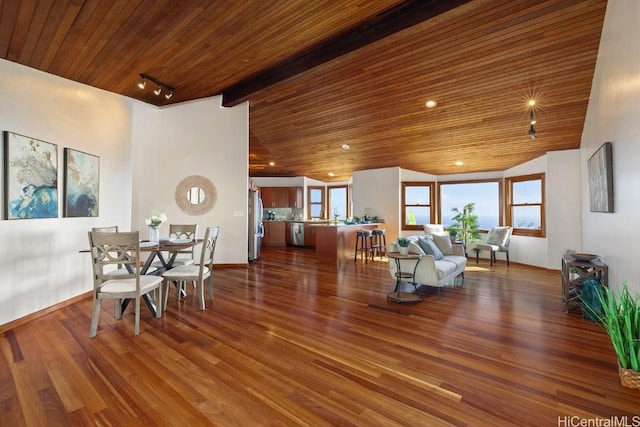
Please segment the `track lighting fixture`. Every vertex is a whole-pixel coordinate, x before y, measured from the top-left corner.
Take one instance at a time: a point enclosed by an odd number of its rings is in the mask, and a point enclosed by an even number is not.
[[[156,89],[153,90],[153,93],[158,96],[164,91],[165,93],[164,97],[168,100],[172,97],[176,89],[148,75],[143,73],[139,75],[141,79],[137,86],[141,89],[145,89],[148,81],[152,82],[156,85]]]

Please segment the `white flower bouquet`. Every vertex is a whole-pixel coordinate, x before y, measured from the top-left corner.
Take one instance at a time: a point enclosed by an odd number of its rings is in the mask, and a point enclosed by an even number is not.
[[[151,218],[145,219],[145,224],[148,226],[152,228],[157,228],[163,223],[167,221],[167,217],[164,213],[152,212]]]

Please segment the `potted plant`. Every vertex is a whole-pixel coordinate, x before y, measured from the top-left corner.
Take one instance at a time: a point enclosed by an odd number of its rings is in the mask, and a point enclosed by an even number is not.
[[[457,207],[451,208],[455,215],[452,219],[453,223],[448,229],[450,234],[454,231],[458,241],[462,242],[464,249],[466,255],[467,253],[467,248],[470,243],[479,240],[479,232],[478,219],[477,215],[473,214],[474,208],[474,203],[468,203],[463,208],[461,212]]]
[[[640,295],[633,296],[629,290],[626,281],[623,281],[620,292],[617,298],[613,291],[605,286],[597,286],[596,291],[600,307],[595,307],[583,299],[583,308],[590,312],[593,318],[602,324],[611,341],[618,359],[619,375],[623,386],[640,389]]]
[[[457,240],[457,230],[450,227],[450,228],[447,229],[448,232],[450,237],[451,243],[455,243]]]
[[[402,236],[399,236],[397,240],[398,249],[401,255],[408,255],[408,251],[410,242],[410,239],[406,237]]]

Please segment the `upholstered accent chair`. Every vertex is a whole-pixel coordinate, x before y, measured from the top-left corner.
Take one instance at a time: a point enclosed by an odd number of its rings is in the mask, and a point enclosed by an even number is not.
[[[513,228],[508,226],[502,226],[498,227],[493,227],[488,233],[486,241],[477,243],[475,248],[476,254],[476,263],[478,263],[479,254],[482,249],[490,252],[490,263],[491,267],[496,261],[496,252],[502,252],[506,254],[507,265],[510,265],[509,258],[509,244]]]

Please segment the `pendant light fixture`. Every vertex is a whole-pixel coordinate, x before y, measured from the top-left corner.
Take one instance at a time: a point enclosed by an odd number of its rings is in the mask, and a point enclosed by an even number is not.
[[[535,100],[532,99],[528,101],[529,109],[530,127],[528,133],[528,134],[532,141],[536,139],[536,132],[535,127],[534,127],[537,122],[534,115]]]

